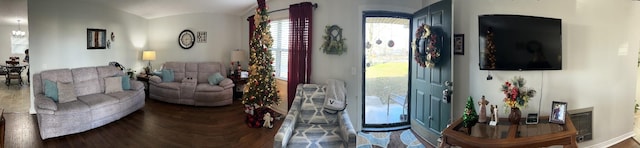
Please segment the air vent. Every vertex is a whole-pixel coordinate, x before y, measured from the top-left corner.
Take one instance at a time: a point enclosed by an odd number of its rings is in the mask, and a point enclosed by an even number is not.
[[[593,107],[589,107],[589,108],[578,109],[574,110],[570,110],[568,111],[570,115],[572,121],[578,133],[576,140],[578,143],[590,140],[592,140],[593,136],[592,126],[593,124],[592,120],[593,114]]]

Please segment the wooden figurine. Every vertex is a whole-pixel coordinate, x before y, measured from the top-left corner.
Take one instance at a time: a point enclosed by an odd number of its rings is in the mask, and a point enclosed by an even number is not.
[[[487,122],[486,111],[486,105],[490,104],[488,103],[490,102],[485,99],[485,96],[482,96],[481,100],[478,102],[480,110],[479,117],[479,122],[481,123],[485,123]],[[493,109],[490,111],[493,112]]]

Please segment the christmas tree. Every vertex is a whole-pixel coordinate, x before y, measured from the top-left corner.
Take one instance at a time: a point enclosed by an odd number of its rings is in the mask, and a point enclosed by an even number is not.
[[[468,128],[474,126],[478,121],[478,117],[479,117],[476,112],[475,109],[474,103],[472,97],[468,97],[467,102],[465,106],[465,111],[463,117],[463,126]]]
[[[275,78],[274,70],[272,66],[273,60],[272,54],[270,50],[273,41],[269,29],[269,18],[265,2],[265,0],[258,0],[258,7],[256,10],[256,15],[254,16],[256,29],[253,33],[253,38],[250,42],[250,49],[251,51],[249,65],[249,76],[242,98],[243,99],[242,103],[250,106],[267,107],[279,103],[279,98],[275,83]]]

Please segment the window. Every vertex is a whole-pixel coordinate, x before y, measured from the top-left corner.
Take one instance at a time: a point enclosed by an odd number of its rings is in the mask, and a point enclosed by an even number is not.
[[[289,30],[289,19],[282,19],[280,20],[271,21],[270,26],[270,30],[273,40],[271,51],[274,58],[274,62],[273,62],[272,66],[274,66],[275,72],[276,77],[282,79],[286,80],[288,73],[288,52]]]
[[[28,39],[25,35],[25,37],[19,38],[11,37],[11,50],[12,54],[24,54],[24,52],[28,47],[29,45],[28,40]]]

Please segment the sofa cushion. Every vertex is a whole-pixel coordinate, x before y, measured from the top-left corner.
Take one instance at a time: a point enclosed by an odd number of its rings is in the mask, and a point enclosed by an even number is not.
[[[100,91],[96,93],[101,93],[105,92],[105,90],[104,86],[105,86],[104,82],[104,78],[116,76],[120,76],[124,75],[124,74],[121,69],[113,66],[98,66],[100,67],[96,67],[98,74],[98,78],[99,84],[96,84],[100,87]]]
[[[104,78],[105,80],[105,94],[106,94],[123,91],[122,84],[122,77],[107,77],[109,78]]]
[[[224,88],[220,86],[216,85],[211,85],[207,83],[201,83],[196,86],[196,92],[219,92],[224,90]]]
[[[197,76],[198,80],[198,83],[208,83],[207,78],[213,74],[218,73],[220,73],[224,78],[226,75],[226,71],[225,69],[220,62],[201,62],[203,63],[198,63],[198,72]]]
[[[208,77],[208,81],[210,85],[218,85],[223,79],[224,81],[224,77],[218,72],[219,73],[212,74],[212,75]]]
[[[161,79],[162,77],[162,82],[173,82],[174,80],[174,74],[173,70],[169,69],[164,69],[160,72],[162,72]]]
[[[61,103],[57,104],[58,107],[56,111],[55,112],[56,115],[73,114],[77,114],[79,112],[87,112],[90,110],[89,105],[81,101],[77,100],[75,101],[68,102],[64,103]],[[77,117],[80,118],[88,118],[86,117]]]
[[[73,101],[77,100],[77,97],[75,91],[74,84],[70,82],[69,83],[57,82],[58,92],[58,97],[59,103],[64,103]]]
[[[55,102],[58,102],[58,92],[57,83],[49,80],[44,80],[45,88],[44,90],[45,96],[51,99]]]
[[[79,68],[71,69],[71,70],[73,77],[73,83],[75,87],[75,91],[77,96],[81,96],[91,94],[97,93],[101,93],[103,92],[98,79],[99,78],[98,73],[95,67],[81,67],[83,68]]]
[[[318,147],[337,148],[344,147],[342,139],[338,133],[340,130],[337,125],[328,125],[324,124],[320,125],[314,124],[310,124],[298,123],[295,127],[290,139],[288,142],[287,147]]]
[[[105,94],[102,94],[98,93],[100,94],[94,94],[77,97],[79,98],[77,99],[85,103],[92,109],[100,108],[101,107],[106,105],[110,105],[119,102],[119,100],[115,98]]]
[[[171,69],[173,72],[173,76],[174,74],[173,80],[169,80],[172,81],[179,81],[185,78],[185,62],[166,62],[164,65],[164,69]],[[165,79],[163,76],[163,80]]]
[[[126,76],[121,76],[122,78],[121,77],[122,81],[122,88],[123,90],[127,90],[131,89],[130,77],[129,79],[129,77],[125,75]]]
[[[122,92],[117,92],[106,94],[117,99],[121,102],[123,102],[131,99],[136,95],[139,93],[145,93],[142,91],[120,91]]]
[[[162,88],[172,89],[179,90],[181,85],[181,83],[175,82],[167,82],[163,83],[155,83],[154,82],[155,86]]]

